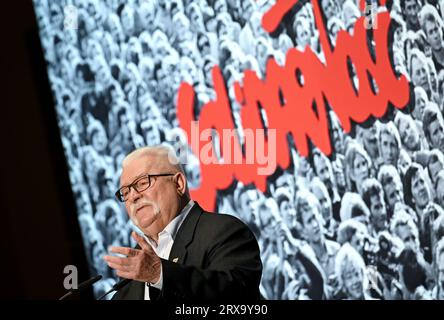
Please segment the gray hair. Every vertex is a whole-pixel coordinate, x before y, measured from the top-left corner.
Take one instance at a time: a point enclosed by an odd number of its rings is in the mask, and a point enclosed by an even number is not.
[[[143,147],[136,149],[130,153],[123,159],[122,163],[122,167],[126,166],[129,160],[141,157],[153,157],[157,159],[156,163],[161,163],[176,171],[176,172],[180,172],[185,175],[185,172],[174,150],[171,146],[167,145],[157,145],[155,146],[149,146]]]

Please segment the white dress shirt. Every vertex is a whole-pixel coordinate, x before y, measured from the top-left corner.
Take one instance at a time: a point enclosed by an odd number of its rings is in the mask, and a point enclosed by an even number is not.
[[[165,229],[158,234],[158,242],[156,243],[155,241],[144,235],[144,237],[148,244],[150,244],[153,249],[160,258],[164,259],[168,259],[172,247],[178,230],[193,206],[195,201],[190,200],[187,204],[182,210],[180,214],[175,217],[165,228]],[[158,289],[161,290],[163,285],[163,278],[162,265],[161,267],[159,280],[155,284],[151,284],[145,283],[145,287],[144,300],[150,300],[149,291],[149,285]]]

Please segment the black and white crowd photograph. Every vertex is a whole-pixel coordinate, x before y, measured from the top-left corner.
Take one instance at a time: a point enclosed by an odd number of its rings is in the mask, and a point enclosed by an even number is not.
[[[291,160],[288,168],[278,168],[268,177],[265,193],[254,185],[235,181],[226,189],[217,191],[215,212],[234,216],[248,226],[257,241],[262,267],[259,289],[262,298],[268,300],[444,300],[444,0],[377,0],[364,2],[391,16],[388,50],[394,74],[408,80],[411,99],[406,107],[402,109],[390,107],[386,115],[353,125],[347,134],[333,108],[327,111],[332,151],[328,156],[312,143],[309,156],[302,156],[294,145],[290,145]],[[188,142],[180,128],[177,112],[177,95],[181,83],[189,83],[196,92],[195,115],[197,121],[204,105],[216,98],[211,70],[215,65],[220,68],[227,87],[237,133],[242,136],[241,106],[235,98],[233,83],[242,80],[246,70],[253,70],[261,79],[265,79],[267,60],[272,58],[284,65],[287,51],[292,48],[303,52],[309,47],[322,63],[325,59],[314,11],[314,2],[319,3],[330,42],[334,48],[338,31],[353,34],[356,21],[365,14],[359,0],[329,0],[301,1],[285,17],[277,31],[270,34],[263,27],[262,17],[278,0],[32,0],[53,103],[43,108],[54,108],[85,254],[90,275],[102,274],[102,279],[94,284],[94,295],[97,299],[119,282],[119,274],[102,259],[111,246],[135,248],[138,243],[130,234],[138,229],[126,212],[125,203],[116,198],[116,191],[121,192],[122,162],[134,150],[148,146],[173,146],[179,141],[188,148]],[[195,154],[183,167],[189,189],[197,189],[201,183],[201,160]],[[357,74],[350,68],[350,81],[359,86]]]

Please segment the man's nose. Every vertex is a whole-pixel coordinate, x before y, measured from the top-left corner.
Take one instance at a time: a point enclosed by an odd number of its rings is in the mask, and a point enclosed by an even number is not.
[[[141,193],[137,192],[133,186],[130,190],[129,196],[128,200],[132,202],[137,202],[138,199],[141,198]]]

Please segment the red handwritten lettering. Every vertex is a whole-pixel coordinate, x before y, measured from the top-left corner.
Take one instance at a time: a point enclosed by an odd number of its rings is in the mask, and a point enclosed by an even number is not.
[[[277,129],[277,164],[284,168],[289,167],[290,159],[286,135],[290,133],[293,137],[300,155],[307,156],[309,152],[308,138],[326,155],[331,154],[331,144],[329,135],[326,100],[337,115],[345,132],[350,133],[352,122],[361,123],[372,117],[381,117],[386,113],[389,103],[400,110],[409,102],[409,88],[407,79],[403,76],[398,79],[392,70],[388,53],[388,32],[390,17],[388,12],[378,12],[378,28],[373,30],[375,47],[375,61],[371,56],[367,47],[364,17],[359,18],[355,23],[353,35],[341,30],[338,34],[335,48],[331,48],[322,17],[318,1],[312,1],[316,25],[319,31],[321,47],[325,56],[325,64],[321,62],[309,46],[302,52],[292,48],[287,52],[285,66],[279,66],[274,59],[268,59],[265,79],[260,79],[257,74],[249,70],[244,72],[243,87],[238,83],[234,84],[236,99],[242,105],[241,112],[242,124],[244,128],[263,129],[259,108],[259,104],[264,110],[267,117],[268,129]],[[201,164],[201,187],[191,191],[193,197],[209,210],[214,210],[217,190],[222,190],[228,187],[235,179],[245,184],[253,183],[261,191],[266,191],[266,176],[256,175],[258,164],[241,164]],[[215,66],[212,71],[216,99],[204,105],[199,118],[200,131],[206,128],[214,128],[218,131],[234,128],[229,99],[219,67]],[[191,121],[195,120],[192,112],[195,98],[194,89],[188,84],[182,83],[178,93],[177,112],[180,125],[191,138]],[[297,0],[278,0],[263,17],[263,28],[269,32],[274,31],[285,14],[296,4]],[[359,83],[359,88],[355,91],[347,67],[347,59],[353,63]],[[203,146],[192,146],[193,152],[199,156]],[[231,154],[240,149],[240,143],[235,140]],[[378,89],[376,94],[372,88],[369,76],[374,80]],[[295,76],[297,72],[303,76],[303,83]],[[279,96],[279,91],[284,98],[282,102]]]

